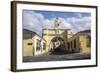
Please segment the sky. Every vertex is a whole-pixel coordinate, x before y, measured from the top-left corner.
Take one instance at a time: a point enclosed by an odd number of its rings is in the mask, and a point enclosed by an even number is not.
[[[53,11],[44,11],[30,10],[25,10],[25,8],[22,12],[22,20],[23,28],[26,29],[36,32],[37,34],[41,36],[42,34],[42,29],[54,29],[54,23],[57,16],[59,18],[61,22],[59,26],[59,28],[64,29],[71,29],[74,34],[80,31],[84,30],[91,29],[91,13],[76,12],[67,12]]]

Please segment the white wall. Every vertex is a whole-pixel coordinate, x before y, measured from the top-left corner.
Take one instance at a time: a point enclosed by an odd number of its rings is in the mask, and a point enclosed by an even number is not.
[[[10,70],[10,7],[11,9],[10,5],[10,1],[12,0],[0,0],[0,73],[12,73]],[[70,69],[54,70],[52,70],[48,71],[50,70],[44,71],[35,71],[34,73],[58,73],[56,72],[61,73],[84,73],[88,72],[93,73],[99,73],[100,71],[100,64],[99,67],[88,68],[84,68]],[[60,3],[75,4],[90,5],[99,5],[100,8],[100,1],[98,0],[99,1],[95,0],[30,0],[32,1],[49,2]],[[100,56],[100,50],[98,47],[99,55]],[[98,43],[100,43],[99,40],[100,42],[100,38],[98,39]],[[25,72],[28,73],[32,73],[34,72],[32,71],[30,72]],[[100,26],[100,25],[98,27],[100,32]],[[99,58],[99,65],[100,63],[100,57]],[[97,13],[100,13],[100,9],[99,12]],[[100,33],[98,35],[100,36]],[[98,25],[100,22],[100,20],[99,22]],[[98,16],[100,16],[99,14]],[[98,19],[100,19],[99,17]]]

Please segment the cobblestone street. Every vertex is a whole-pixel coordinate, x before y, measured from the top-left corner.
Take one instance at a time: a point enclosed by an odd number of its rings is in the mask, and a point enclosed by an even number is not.
[[[23,62],[41,62],[54,61],[59,61],[72,60],[77,60],[90,59],[90,57],[91,59],[90,54],[85,54],[77,53],[73,53],[75,54],[70,54],[56,55],[52,55],[46,54],[38,56],[31,56],[23,57]]]

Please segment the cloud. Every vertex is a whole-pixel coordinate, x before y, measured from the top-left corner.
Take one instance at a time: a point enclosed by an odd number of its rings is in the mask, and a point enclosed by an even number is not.
[[[53,26],[55,26],[55,22],[54,24],[56,18],[57,17],[50,19],[52,20],[48,19],[45,19],[43,23],[44,24],[44,28],[52,29],[56,28]],[[71,24],[70,24],[63,18],[59,17],[60,21],[61,19],[61,24],[59,26],[60,29],[67,29],[71,28]]]
[[[69,22],[72,26],[72,29],[74,33],[79,32],[77,31],[89,29],[91,28],[91,16],[87,16],[83,17],[82,16],[79,18],[74,17],[68,18],[66,19],[68,23]]]
[[[70,29],[72,27],[70,23],[69,23],[63,18],[58,18],[62,21],[61,22],[60,28],[66,29]]]
[[[55,22],[56,17],[54,17],[50,19],[45,18],[43,14],[42,13],[34,12],[36,11],[27,10],[23,10],[23,28],[25,28],[33,31],[40,35],[42,35],[42,29],[54,29],[54,20]],[[91,25],[91,18],[92,17],[88,16],[83,17],[81,13],[78,14],[77,12],[76,16],[78,17],[66,17],[68,18],[59,17],[60,21],[61,19],[61,23],[59,27],[59,28],[64,29],[70,29],[75,33],[81,30],[90,29]]]
[[[42,29],[41,21],[44,19],[44,16],[40,14],[33,12],[34,11],[23,10],[23,28],[25,28],[33,31],[36,32],[36,33],[41,35]]]
[[[43,29],[47,28],[48,29],[54,29],[54,22],[56,18],[57,17],[50,19],[45,19],[43,15],[44,14],[37,13],[33,11],[23,10],[23,27],[27,29],[31,30],[41,35],[42,28]],[[64,29],[71,27],[70,26],[70,24],[66,22],[64,18],[60,18],[60,19],[62,22],[60,26],[58,27]]]

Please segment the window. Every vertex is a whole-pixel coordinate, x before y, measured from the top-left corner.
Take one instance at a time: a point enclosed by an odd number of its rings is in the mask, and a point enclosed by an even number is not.
[[[91,47],[91,37],[89,36],[86,37],[87,42],[87,44],[86,42],[87,47]]]
[[[70,44],[71,46],[69,47],[73,48],[72,40]]]
[[[46,48],[46,43],[43,43],[43,50],[47,49]]]
[[[41,40],[37,39],[36,46],[36,51],[40,51],[41,47]]]
[[[74,48],[76,48],[76,38],[74,41]]]
[[[67,44],[69,50],[70,46],[70,43],[69,42]]]
[[[34,43],[27,43],[27,45],[32,45]]]

